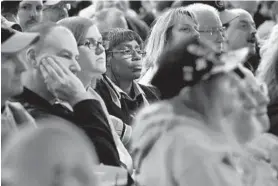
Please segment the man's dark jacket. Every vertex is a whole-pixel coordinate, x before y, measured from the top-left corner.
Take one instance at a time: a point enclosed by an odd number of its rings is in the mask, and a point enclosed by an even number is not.
[[[60,104],[56,104],[52,105],[47,101],[35,93],[26,88],[25,87],[23,93],[15,98],[17,101],[21,102],[27,111],[37,120],[53,116],[54,115],[69,121],[85,131],[93,143],[99,158],[100,162],[107,165],[116,166],[120,166],[120,161],[119,156],[106,116],[103,111],[99,102],[92,99],[84,100],[76,104],[73,108],[73,112],[64,106]]]

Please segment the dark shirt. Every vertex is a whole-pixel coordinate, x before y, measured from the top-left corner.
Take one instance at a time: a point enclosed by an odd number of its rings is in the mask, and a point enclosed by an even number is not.
[[[25,87],[23,93],[15,98],[18,101],[22,103],[25,108],[36,120],[48,117],[47,116],[52,115],[57,116],[69,121],[85,131],[93,143],[101,163],[108,165],[116,166],[120,166],[120,161],[119,156],[106,116],[103,111],[99,102],[95,100],[90,99],[81,101],[74,106],[72,111],[65,107],[60,104],[51,104],[47,101],[35,93]]]
[[[119,88],[116,88],[111,82],[108,77],[104,75],[102,79],[97,83],[96,90],[102,98],[104,101],[108,110],[109,114],[110,114],[120,119],[125,123],[130,126],[135,115],[139,108],[141,108],[144,104],[144,100],[146,100],[150,103],[159,100],[159,94],[156,88],[139,84],[138,84],[144,93],[144,95],[140,94],[136,96],[132,99],[121,91],[118,91]],[[117,96],[118,94],[118,98],[120,101],[120,105],[116,104],[112,97],[111,93],[109,92],[114,91]]]
[[[270,121],[270,128],[269,132],[277,136],[278,138],[278,103],[274,103],[276,104],[269,105],[268,108],[268,114]]]

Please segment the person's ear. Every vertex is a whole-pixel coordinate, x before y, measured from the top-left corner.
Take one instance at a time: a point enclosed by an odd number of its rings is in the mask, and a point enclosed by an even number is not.
[[[38,67],[38,63],[36,59],[36,50],[35,52],[34,48],[29,48],[27,51],[27,60],[30,64],[32,67],[37,68]]]
[[[107,55],[106,58],[106,68],[110,68],[111,66],[111,57],[112,59],[111,55]]]

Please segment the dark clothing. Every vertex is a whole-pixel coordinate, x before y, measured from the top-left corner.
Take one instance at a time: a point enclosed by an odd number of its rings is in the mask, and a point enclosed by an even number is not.
[[[97,91],[104,101],[108,110],[109,114],[110,114],[120,119],[125,123],[129,125],[131,125],[131,123],[134,117],[134,112],[136,112],[144,103],[143,99],[144,99],[142,94],[137,96],[134,100],[132,100],[124,94],[116,90],[114,85],[109,81],[105,75],[104,74],[104,78],[102,79],[97,83],[96,90]],[[141,85],[142,84],[138,84],[143,91],[145,95],[145,99],[150,102],[153,102],[159,100],[159,95],[157,89],[153,87]],[[118,105],[114,102],[110,92],[112,90],[118,94],[119,94],[120,104],[120,106]]]
[[[147,38],[149,33],[149,29],[150,30],[147,24],[141,20],[137,18],[136,18],[126,15],[125,18],[127,22],[128,26],[129,29],[134,31],[135,32],[139,34],[139,35],[142,39],[144,42]]]
[[[271,126],[269,132],[277,136],[278,138],[278,102],[274,104],[268,106],[268,114],[270,121]]]
[[[54,115],[69,121],[85,131],[93,143],[101,163],[108,165],[116,166],[120,166],[120,161],[118,152],[109,126],[108,121],[103,111],[99,102],[95,100],[91,99],[81,101],[74,106],[72,111],[60,104],[54,104],[52,105],[47,101],[35,93],[26,88],[25,87],[23,92],[20,96],[16,97],[17,101],[21,102],[27,111],[37,120],[45,118],[48,116]]]

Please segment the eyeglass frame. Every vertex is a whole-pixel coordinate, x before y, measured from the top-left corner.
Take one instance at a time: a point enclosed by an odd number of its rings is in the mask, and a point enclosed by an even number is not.
[[[218,32],[222,34],[225,32],[226,28],[225,26],[221,26],[223,27],[218,28],[220,27],[216,28],[212,28],[205,30],[204,28],[203,30],[201,29],[196,30],[200,33],[210,33],[211,37],[213,34],[214,33]]]
[[[80,46],[84,46],[90,49],[90,50],[94,50],[94,51],[99,48],[100,48],[100,44],[104,49],[105,50],[107,50],[109,47],[108,41],[103,41],[99,42],[101,41],[96,41],[94,40],[95,43],[90,42],[94,39],[85,39],[87,40],[84,42],[80,44],[78,44],[78,48]],[[89,45],[86,44],[86,41],[90,43],[89,44]]]
[[[107,54],[112,54],[112,57],[114,53],[119,53],[123,55],[124,56],[126,56],[131,55],[128,57],[133,57],[135,53],[136,53],[142,56],[143,58],[146,54],[146,53],[144,50],[138,49],[141,50],[139,51],[144,53],[138,53],[139,52],[134,49],[128,48],[129,49],[117,50],[111,51],[113,50],[109,51],[106,51]],[[131,53],[129,54],[124,54],[125,50],[126,52],[127,50],[131,50]]]

